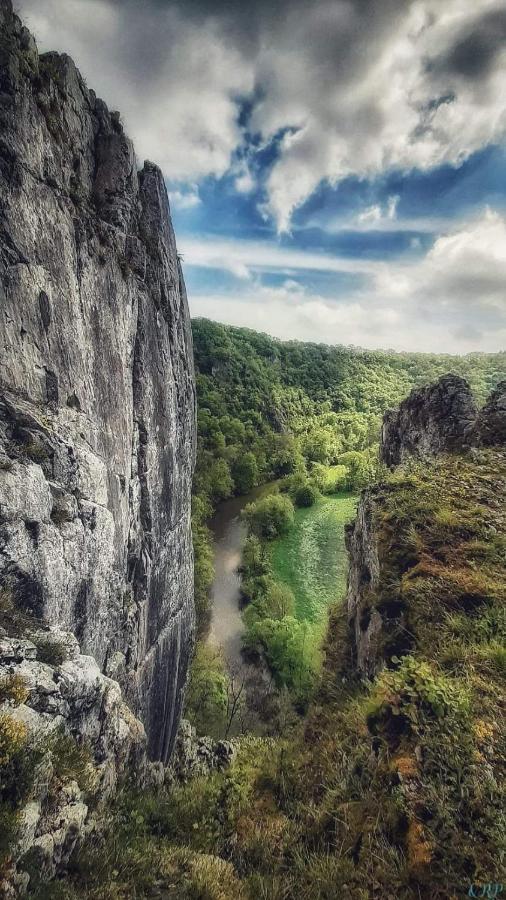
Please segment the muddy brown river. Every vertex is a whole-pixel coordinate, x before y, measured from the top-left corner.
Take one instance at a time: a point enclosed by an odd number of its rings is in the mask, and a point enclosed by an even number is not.
[[[246,536],[246,528],[240,516],[242,510],[246,505],[257,497],[261,489],[257,489],[248,495],[231,499],[221,503],[209,524],[213,535],[215,576],[211,591],[212,616],[209,640],[222,649],[229,668],[233,670],[244,669],[244,663],[241,653],[241,639],[244,628],[239,604],[240,600],[240,577],[238,571],[242,555],[242,546]]]

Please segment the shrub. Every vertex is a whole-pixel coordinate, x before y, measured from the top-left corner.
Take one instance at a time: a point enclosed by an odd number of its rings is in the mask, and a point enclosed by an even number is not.
[[[318,498],[318,489],[310,482],[308,481],[299,487],[295,493],[294,500],[297,507],[309,507],[313,505]]]
[[[250,577],[267,575],[270,571],[270,565],[269,556],[265,547],[256,535],[250,534],[244,543],[242,553],[242,560],[240,569],[241,573]]]
[[[236,492],[240,494],[249,493],[257,482],[258,474],[258,468],[256,458],[252,452],[246,452],[239,457],[234,463],[232,467],[232,475],[235,486]]]
[[[227,698],[227,688],[228,680],[223,659],[219,651],[215,648],[203,642],[199,642],[191,664],[187,689],[185,715],[195,727],[199,735],[209,735],[215,738],[223,738],[226,726]]]
[[[2,783],[5,777],[5,771],[7,767],[25,746],[27,737],[27,733],[26,726],[12,717],[6,714],[0,714],[0,767],[5,770],[2,773]]]
[[[249,649],[259,645],[263,648],[266,658],[279,686],[287,686],[302,704],[306,703],[312,691],[315,679],[314,660],[314,636],[307,622],[300,622],[291,616],[286,616],[281,619],[264,618],[256,621],[244,637],[245,646]]]
[[[78,744],[74,737],[61,731],[50,737],[47,744],[47,748],[51,754],[53,770],[53,778],[59,782],[65,784],[71,781],[75,781],[83,792],[88,792],[92,789],[94,782],[94,769],[92,763],[92,756],[90,750],[86,744]]]
[[[24,703],[28,697],[29,693],[25,680],[19,674],[12,674],[0,679],[0,704],[8,702],[14,706],[18,706]]]
[[[370,730],[375,731],[385,728],[387,732],[396,732],[408,729],[417,730],[433,718],[440,718],[449,712],[453,717],[466,714],[469,710],[469,699],[466,691],[457,684],[454,679],[449,679],[433,670],[429,663],[411,656],[406,656],[400,661],[394,657],[391,661],[400,665],[396,671],[384,671],[377,680],[369,705],[367,719]]]
[[[48,634],[47,636],[35,636],[32,639],[37,649],[37,659],[41,662],[54,667],[60,666],[67,658],[67,652],[63,644],[53,637]]]
[[[288,497],[278,494],[272,494],[247,506],[244,511],[244,515],[252,532],[258,536],[271,539],[287,532],[293,522],[294,512],[293,504]]]
[[[271,581],[268,586],[265,601],[268,616],[274,619],[281,619],[287,616],[293,616],[295,609],[295,598],[293,592],[287,585],[275,581]]]

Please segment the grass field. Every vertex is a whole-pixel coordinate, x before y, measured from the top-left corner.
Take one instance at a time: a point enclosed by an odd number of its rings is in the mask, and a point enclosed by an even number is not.
[[[297,618],[315,623],[323,619],[329,604],[343,597],[346,588],[347,556],[344,540],[344,525],[354,518],[357,500],[357,496],[347,493],[322,497],[313,507],[296,510],[294,525],[288,534],[274,542],[271,549],[274,574],[277,579],[290,587],[295,595]]]

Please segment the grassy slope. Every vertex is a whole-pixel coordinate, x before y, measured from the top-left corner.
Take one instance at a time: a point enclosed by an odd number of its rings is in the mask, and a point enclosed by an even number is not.
[[[296,510],[294,524],[289,533],[273,542],[271,553],[273,572],[276,579],[288,585],[295,595],[297,619],[315,622],[323,618],[330,604],[343,597],[346,589],[347,557],[344,541],[344,525],[354,517],[357,498],[353,495],[343,494],[322,497],[315,505],[309,508]]]

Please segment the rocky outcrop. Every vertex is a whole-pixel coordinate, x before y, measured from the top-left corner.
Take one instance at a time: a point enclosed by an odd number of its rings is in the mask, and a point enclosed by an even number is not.
[[[388,493],[394,486],[387,482],[371,487],[363,492],[358,505],[356,520],[348,529],[346,538],[349,560],[347,607],[354,661],[360,674],[373,678],[391,655],[402,655],[410,647],[410,630],[405,621],[403,600],[388,570],[391,559],[385,559],[383,543],[390,528],[388,521],[382,521],[381,513],[388,504]],[[460,452],[468,450],[473,459],[480,456],[480,447],[499,447],[506,444],[506,382],[501,382],[480,411],[476,408],[468,383],[457,376],[447,375],[434,384],[413,391],[397,410],[385,414],[380,449],[381,460],[392,469],[410,458],[433,457],[444,452]],[[402,559],[397,561],[397,568],[410,567],[416,563],[416,546],[411,549],[406,533],[411,525],[408,519],[402,522]],[[400,541],[391,533],[388,553],[395,555]]]
[[[378,642],[382,633],[383,621],[379,611],[370,605],[368,596],[375,591],[378,584],[380,568],[376,530],[374,515],[376,503],[372,491],[365,491],[359,503],[355,522],[346,529],[346,546],[349,557],[347,596],[348,619],[351,631],[351,642],[354,654],[353,662],[359,671],[371,677],[375,674],[378,657]]]
[[[380,448],[381,459],[390,468],[397,466],[410,456],[436,455],[444,451],[450,451],[463,448],[471,443],[477,415],[477,410],[469,384],[458,376],[449,374],[441,378],[438,382],[413,391],[400,405],[398,410],[389,411],[384,415]]]
[[[180,725],[169,767],[166,772],[166,781],[176,780],[180,783],[192,778],[206,776],[215,771],[219,771],[229,766],[235,755],[235,747],[233,742],[224,740],[216,741],[209,737],[198,737],[195,729],[188,720],[182,719]]]
[[[10,755],[6,737],[13,734],[22,741],[21,754],[27,758],[27,776],[32,780],[23,803],[18,809],[15,839],[13,844],[10,869],[2,874],[8,879],[0,884],[6,895],[16,896],[15,887],[23,892],[29,880],[29,872],[36,872],[38,877],[49,878],[66,864],[76,844],[93,826],[96,818],[122,778],[131,768],[135,770],[138,783],[150,783],[159,776],[156,764],[148,764],[146,757],[146,737],[144,727],[123,701],[118,684],[102,674],[93,657],[81,655],[75,637],[54,627],[48,631],[32,631],[29,638],[0,637],[0,740],[5,760]],[[4,773],[2,780],[2,795],[10,789]],[[25,776],[21,775],[18,791],[23,791],[22,784]]]
[[[482,446],[490,446],[506,444],[506,381],[502,381],[492,393],[484,407],[481,410],[478,416],[475,429],[476,443]]]
[[[149,162],[138,172],[134,152],[118,118],[87,87],[69,56],[52,53],[39,56],[32,37],[13,13],[10,0],[0,0],[0,507],[0,582],[13,594],[16,605],[75,635],[85,658],[96,660],[93,678],[112,677],[121,685],[126,700],[145,725],[151,759],[167,760],[176,734],[193,631],[193,568],[189,515],[195,440],[195,397],[188,309],[162,173]]]

